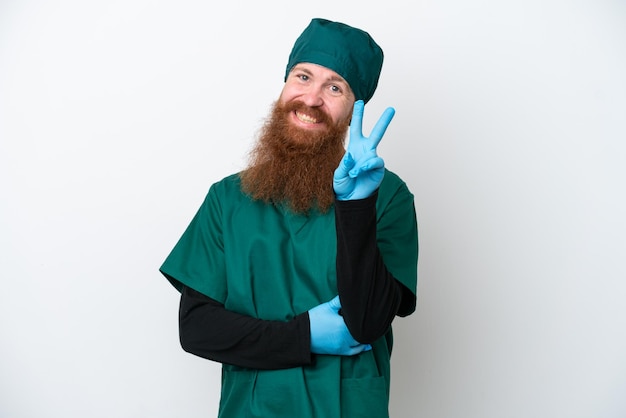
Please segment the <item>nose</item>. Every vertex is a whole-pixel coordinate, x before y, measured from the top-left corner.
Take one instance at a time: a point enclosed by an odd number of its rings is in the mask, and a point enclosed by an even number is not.
[[[323,100],[322,89],[316,86],[311,86],[307,90],[303,95],[302,100],[307,106],[314,107],[318,107],[323,104]]]

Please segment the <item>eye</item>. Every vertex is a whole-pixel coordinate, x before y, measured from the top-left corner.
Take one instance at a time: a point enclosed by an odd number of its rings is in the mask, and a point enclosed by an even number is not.
[[[306,74],[302,74],[302,73],[295,76],[298,78],[302,81],[307,81],[309,80],[309,76]]]
[[[340,95],[343,93],[343,89],[340,86],[336,85],[330,85],[329,87],[329,91],[334,95]]]

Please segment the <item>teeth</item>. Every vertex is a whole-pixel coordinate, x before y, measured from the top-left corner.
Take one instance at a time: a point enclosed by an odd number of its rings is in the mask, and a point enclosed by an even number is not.
[[[296,112],[296,115],[298,118],[300,120],[307,123],[317,123],[317,119],[314,118],[307,115]]]

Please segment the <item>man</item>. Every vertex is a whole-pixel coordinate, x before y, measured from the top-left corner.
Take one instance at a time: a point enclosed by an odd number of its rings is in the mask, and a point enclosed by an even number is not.
[[[403,181],[387,169],[375,150],[395,112],[389,107],[383,114],[368,138],[361,133],[364,104],[372,97],[377,86],[384,54],[368,33],[342,23],[314,18],[294,44],[287,64],[284,87],[262,131],[247,168],[212,185],[199,211],[159,270],[182,293],[179,315],[181,344],[186,351],[223,364],[219,417],[285,417],[292,418],[387,417],[390,385],[391,323],[395,316],[407,316],[415,310],[417,271],[417,228],[413,197]],[[349,147],[343,146],[349,126]]]

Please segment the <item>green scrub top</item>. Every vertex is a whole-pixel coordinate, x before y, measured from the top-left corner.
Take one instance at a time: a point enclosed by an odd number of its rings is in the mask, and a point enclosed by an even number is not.
[[[261,319],[286,321],[336,296],[336,236],[334,210],[306,215],[294,214],[285,207],[253,200],[241,191],[239,174],[233,174],[212,185],[204,201],[188,227],[160,269],[179,291],[182,283],[224,304],[226,309]],[[255,370],[224,364],[222,368],[222,387],[219,418],[252,417],[293,418],[388,417],[392,329],[372,345],[373,349],[354,356],[316,355],[313,365],[279,370]],[[415,293],[417,281],[417,226],[413,197],[406,185],[396,174],[386,170],[377,201],[377,240],[385,264],[394,277]]]

